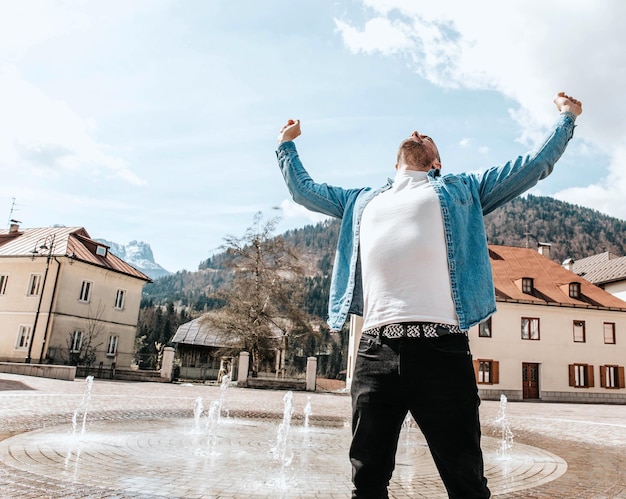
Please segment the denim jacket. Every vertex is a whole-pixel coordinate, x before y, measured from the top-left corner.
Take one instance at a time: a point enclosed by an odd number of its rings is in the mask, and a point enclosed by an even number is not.
[[[466,330],[484,320],[496,311],[495,293],[484,225],[483,216],[531,188],[540,180],[548,176],[572,137],[575,125],[575,115],[567,112],[561,114],[553,128],[535,150],[497,167],[492,167],[481,173],[469,173],[440,175],[439,170],[431,170],[427,177],[439,198],[443,217],[450,278],[453,300],[461,329]],[[331,280],[328,323],[332,330],[340,330],[350,313],[359,315],[363,314],[363,296],[359,252],[359,239],[361,216],[365,207],[375,196],[391,187],[392,181],[377,189],[367,187],[347,189],[314,182],[301,163],[294,142],[288,141],[280,144],[276,152],[280,169],[294,201],[310,210],[341,219],[341,224]]]

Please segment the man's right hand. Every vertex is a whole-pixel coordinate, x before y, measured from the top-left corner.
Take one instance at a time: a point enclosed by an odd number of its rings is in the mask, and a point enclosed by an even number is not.
[[[554,102],[558,109],[561,113],[566,112],[570,112],[577,116],[582,113],[582,103],[578,100],[570,96],[565,94],[565,92],[559,92],[555,98]]]
[[[296,138],[301,134],[300,121],[291,119],[282,127],[278,136],[278,142],[280,143],[288,141],[292,141]]]

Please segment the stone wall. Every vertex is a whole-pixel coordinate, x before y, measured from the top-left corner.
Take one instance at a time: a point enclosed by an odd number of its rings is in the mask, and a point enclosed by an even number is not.
[[[76,371],[76,367],[74,366],[43,364],[17,363],[5,362],[0,362],[0,372],[14,374],[33,376],[66,380],[71,381],[75,380]]]
[[[588,392],[582,390],[575,392],[542,391],[538,400],[544,402],[579,403],[608,404],[626,404],[626,392],[622,390],[607,391],[602,393]],[[523,394],[521,390],[483,390],[479,389],[479,395],[482,400],[499,400],[501,393],[505,395],[509,401],[523,401]]]

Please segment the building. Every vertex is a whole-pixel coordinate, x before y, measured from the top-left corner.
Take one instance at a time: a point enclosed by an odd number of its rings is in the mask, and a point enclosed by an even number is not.
[[[623,300],[626,300],[626,257],[620,257],[609,252],[605,252],[578,260],[568,259],[562,265],[590,282]]]
[[[179,368],[178,376],[182,379],[219,380],[220,372],[229,373],[232,369],[232,356],[222,354],[225,350],[236,346],[237,341],[230,341],[221,334],[213,329],[203,320],[203,316],[180,325],[171,341],[176,345],[176,357]]]
[[[200,317],[180,325],[171,341],[176,345],[176,359],[180,369],[179,378],[185,379],[219,380],[222,373],[238,369],[237,358],[233,359],[233,355],[238,355],[242,348],[240,338],[230,337],[214,328],[206,318],[209,314]],[[270,345],[274,345],[269,352],[264,352],[266,359],[262,368],[272,370],[277,373],[284,371],[286,347],[285,336],[280,328],[273,327]],[[273,359],[273,363],[266,358]]]
[[[130,367],[134,354],[134,346],[142,289],[151,279],[108,251],[109,247],[93,240],[83,227],[63,227],[20,229],[16,223],[7,230],[0,230],[0,361],[63,364],[85,364],[105,366]]]
[[[511,400],[527,400],[626,403],[626,392],[624,385],[624,365],[626,361],[626,303],[559,265],[533,249],[502,246],[489,246],[498,310],[490,319],[469,331],[480,393],[483,398],[497,398],[503,393]]]
[[[485,322],[470,329],[469,335],[480,396],[484,399],[499,399],[503,393],[510,400],[530,400],[607,403],[626,403],[626,392],[624,380],[624,366],[626,362],[626,303],[549,259],[549,246],[541,246],[539,252],[532,249],[489,245],[498,311]],[[352,317],[348,376],[352,371],[357,340],[360,335],[361,318]]]

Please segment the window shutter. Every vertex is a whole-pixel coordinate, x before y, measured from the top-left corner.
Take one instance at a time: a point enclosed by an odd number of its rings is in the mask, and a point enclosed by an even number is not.
[[[569,367],[569,386],[575,386],[575,366],[572,364],[571,364],[567,367]]]
[[[493,384],[499,384],[499,361],[492,361],[492,365],[491,382]]]
[[[625,369],[623,366],[619,366],[618,369],[618,387],[621,388],[626,388],[625,375]]]
[[[593,365],[588,365],[587,368],[588,387],[594,387],[594,372]]]
[[[473,365],[475,377],[476,382],[478,382],[479,361],[480,360],[473,360]]]
[[[603,365],[601,365],[599,369],[600,371],[600,387],[606,387],[606,382],[607,366]]]

